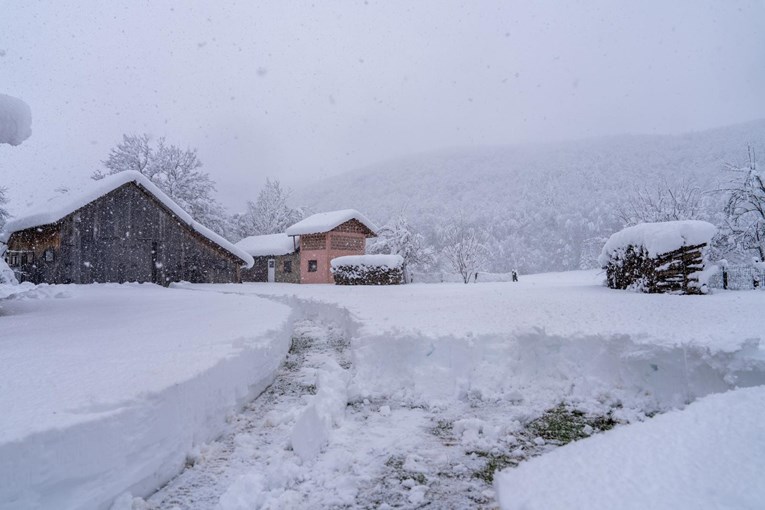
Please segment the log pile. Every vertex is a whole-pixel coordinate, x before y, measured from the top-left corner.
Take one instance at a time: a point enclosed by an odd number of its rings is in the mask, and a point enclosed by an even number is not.
[[[631,245],[620,251],[612,254],[605,267],[608,287],[616,289],[633,289],[648,293],[703,294],[707,292],[706,286],[699,279],[701,273],[704,269],[703,249],[708,245],[706,243],[689,246],[684,246],[675,250],[651,257],[643,247]]]

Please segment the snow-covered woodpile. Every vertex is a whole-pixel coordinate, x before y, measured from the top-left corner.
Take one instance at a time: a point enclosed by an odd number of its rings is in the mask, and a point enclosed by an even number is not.
[[[713,225],[704,221],[689,220],[657,223],[645,223],[629,227],[612,235],[606,243],[599,258],[600,266],[606,270],[607,284],[612,289],[632,289],[648,293],[702,294],[707,292],[707,284],[708,272],[705,272],[704,250],[709,244],[716,231]]]
[[[399,255],[362,255],[358,256],[344,256],[331,259],[331,269],[336,285],[393,285],[403,283],[403,258]]]

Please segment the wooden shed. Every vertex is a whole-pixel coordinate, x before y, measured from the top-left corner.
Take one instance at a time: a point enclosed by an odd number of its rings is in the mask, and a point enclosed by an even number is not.
[[[299,238],[293,238],[283,233],[267,235],[251,236],[239,241],[236,246],[251,255],[254,260],[254,265],[249,269],[244,269],[241,276],[243,282],[267,282],[300,283],[300,258]]]
[[[364,255],[366,246],[366,239],[376,236],[377,227],[358,211],[351,209],[315,214],[293,225],[286,230],[287,235],[293,237],[299,236],[300,244],[300,283],[334,283],[330,265],[332,259],[337,257],[351,255]]]
[[[197,222],[144,176],[137,172],[122,172],[92,183],[89,189],[74,195],[61,195],[25,215],[8,222],[0,236],[0,241],[8,243],[5,259],[20,280],[36,283],[57,283],[150,282],[164,285],[181,280],[196,283],[216,283],[241,282],[240,269],[254,264],[251,256]]]

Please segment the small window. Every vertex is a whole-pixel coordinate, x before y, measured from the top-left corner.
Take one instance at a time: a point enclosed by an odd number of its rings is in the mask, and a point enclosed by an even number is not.
[[[46,262],[53,262],[55,258],[54,250],[51,248],[47,248],[49,249],[46,249],[43,255],[45,263]]]
[[[308,272],[316,272],[318,267],[318,265],[317,260],[309,260],[308,263]]]
[[[292,271],[292,261],[290,260],[286,260],[284,261],[283,262],[283,273],[291,273]]]
[[[21,256],[21,265],[23,265],[27,264],[27,259],[28,261],[27,254],[28,253],[22,253]]]

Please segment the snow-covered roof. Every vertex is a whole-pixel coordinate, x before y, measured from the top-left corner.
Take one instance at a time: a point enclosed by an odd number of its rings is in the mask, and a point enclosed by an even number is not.
[[[64,195],[59,195],[45,202],[32,207],[21,215],[7,222],[3,230],[0,234],[0,242],[6,242],[12,233],[34,227],[54,223],[101,197],[128,183],[133,182],[140,186],[153,196],[166,207],[181,221],[198,233],[242,260],[248,268],[254,264],[254,260],[248,253],[196,221],[176,203],[147,178],[138,172],[132,171],[124,171],[90,183],[78,192],[71,192]]]
[[[354,209],[340,210],[314,214],[293,225],[286,230],[286,234],[290,236],[312,234],[328,232],[340,225],[346,222],[354,219],[360,222],[374,234],[378,230],[377,226],[358,211]]]
[[[263,256],[274,256],[291,254],[295,252],[295,244],[292,237],[288,236],[284,233],[254,236],[247,237],[236,243],[236,246],[254,257]]]
[[[644,247],[651,257],[676,250],[684,246],[692,246],[710,242],[716,231],[716,227],[708,222],[696,220],[675,221],[652,223],[644,223],[629,227],[613,234],[603,247],[599,260],[601,266],[605,266],[608,262],[610,254],[617,250],[631,245]]]

